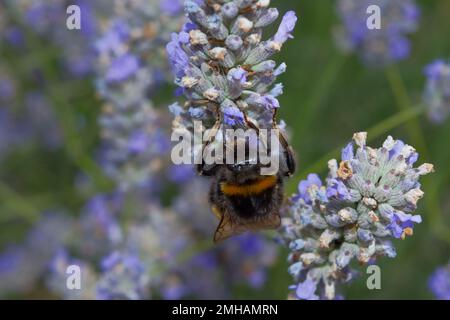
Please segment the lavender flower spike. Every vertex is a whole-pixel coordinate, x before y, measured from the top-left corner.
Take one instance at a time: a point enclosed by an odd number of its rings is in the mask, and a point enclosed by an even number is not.
[[[433,166],[429,164],[413,167],[419,156],[414,148],[389,136],[380,148],[375,149],[366,145],[367,134],[363,132],[354,134],[354,143],[344,148],[342,154],[344,159],[339,163],[334,159],[328,162],[329,173],[324,185],[316,175],[308,175],[308,180],[300,182],[298,195],[293,196],[287,209],[288,215],[284,219],[280,232],[282,238],[291,251],[288,259],[291,264],[289,272],[294,278],[292,297],[298,299],[336,299],[336,285],[352,280],[353,272],[350,268],[350,262],[355,259],[364,264],[375,261],[378,256],[396,257],[396,252],[390,240],[399,238],[403,239],[412,235],[414,225],[423,221],[419,215],[414,215],[418,201],[424,194],[420,187],[419,178],[433,171]]]
[[[166,61],[164,46],[169,40],[172,32],[179,29],[185,19],[179,11],[181,7],[181,0],[154,0],[140,1],[115,1],[113,7],[115,14],[102,24],[103,28],[95,44],[97,54],[96,83],[98,94],[105,102],[99,120],[103,143],[102,160],[106,174],[113,179],[121,190],[126,190],[148,186],[152,176],[161,171],[160,161],[161,155],[168,153],[169,141],[161,125],[164,121],[162,113],[156,110],[152,97],[157,87],[169,79],[170,69]],[[176,61],[182,61],[177,55]]]
[[[192,120],[201,120],[209,130],[217,119],[230,126],[236,125],[243,117],[262,128],[271,128],[273,124],[273,115],[279,104],[276,96],[282,93],[282,85],[275,84],[277,76],[286,70],[286,64],[277,65],[275,61],[269,59],[281,50],[283,45],[292,35],[297,19],[296,14],[291,11],[286,13],[276,34],[268,40],[262,40],[263,29],[273,23],[279,16],[278,10],[270,7],[270,0],[194,1],[186,0],[184,9],[190,20],[179,34],[173,35],[172,40],[166,47],[176,83],[181,89],[188,101],[183,108],[177,105],[171,107],[176,117],[174,126],[180,129],[192,129]]]
[[[427,78],[426,86],[424,94],[424,102],[428,109],[428,115],[432,122],[441,123],[450,116],[450,60],[447,61],[440,59],[428,65],[424,71]]]

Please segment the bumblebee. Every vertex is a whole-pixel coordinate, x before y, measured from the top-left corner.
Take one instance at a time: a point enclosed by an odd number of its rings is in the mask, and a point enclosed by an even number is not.
[[[203,162],[197,166],[198,175],[212,177],[209,199],[213,212],[220,222],[215,232],[213,240],[216,243],[248,231],[254,231],[278,228],[281,224],[280,211],[284,195],[283,181],[285,177],[291,176],[295,171],[295,160],[293,152],[281,130],[277,130],[278,140],[282,149],[280,153],[280,163],[278,171],[272,175],[261,175],[261,168],[264,167],[259,158],[255,161],[249,160],[248,141],[246,145],[246,158],[242,161],[230,164],[207,165]],[[216,126],[204,148],[214,139],[221,124],[217,121]],[[252,128],[259,130],[252,124],[248,124]],[[226,144],[226,148],[231,147]]]

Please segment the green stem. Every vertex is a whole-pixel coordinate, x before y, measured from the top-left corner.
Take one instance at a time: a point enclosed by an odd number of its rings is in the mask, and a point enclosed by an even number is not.
[[[19,216],[25,220],[30,223],[34,223],[40,216],[40,212],[38,210],[28,203],[26,199],[25,199],[17,193],[6,184],[0,180],[0,200],[3,207],[14,213],[15,216]],[[3,215],[0,218],[1,221],[7,220],[11,217]]]
[[[313,120],[316,114],[318,114],[324,101],[328,96],[331,89],[336,78],[346,61],[347,56],[341,55],[336,55],[326,66],[320,78],[317,82],[312,92],[303,108],[302,107],[303,112],[299,112],[298,117],[295,121],[300,129],[300,137],[308,129],[310,124],[314,122]]]

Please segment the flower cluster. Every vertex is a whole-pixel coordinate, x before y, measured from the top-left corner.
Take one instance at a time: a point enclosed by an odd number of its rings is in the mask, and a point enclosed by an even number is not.
[[[283,45],[292,35],[297,19],[295,13],[290,11],[285,14],[275,35],[267,40],[263,40],[263,30],[278,18],[280,12],[275,8],[270,8],[270,0],[196,1],[186,0],[184,7],[189,19],[180,33],[172,35],[172,41],[166,46],[176,85],[189,101],[182,107],[177,104],[170,107],[176,118],[173,127],[191,130],[194,120],[203,121],[203,125],[209,130],[218,120],[222,124],[233,127],[249,121],[261,128],[272,128],[274,114],[280,106],[277,97],[282,94],[283,84],[275,84],[277,77],[287,69],[284,63],[279,65],[270,58],[281,50]]]
[[[439,59],[435,61],[427,66],[424,71],[427,78],[427,81],[424,94],[424,102],[428,110],[429,117],[433,122],[442,123],[450,114],[450,62]]]
[[[432,275],[429,280],[429,287],[437,299],[444,300],[450,300],[450,264],[446,265],[448,266],[443,266],[438,268]]]
[[[410,43],[406,35],[416,31],[420,14],[417,6],[414,0],[338,0],[337,5],[338,13],[343,24],[336,29],[337,43],[344,51],[356,52],[364,63],[371,66],[383,66],[407,58],[410,53]],[[380,9],[380,17],[381,24],[379,29],[369,29],[370,15],[375,13],[367,10],[374,5]]]
[[[367,133],[355,133],[353,141],[342,150],[342,159],[340,163],[335,160],[328,161],[329,174],[324,185],[317,175],[310,174],[307,180],[300,182],[297,194],[292,197],[290,206],[286,210],[290,213],[284,220],[280,234],[291,251],[289,258],[289,273],[293,276],[295,283],[292,287],[294,298],[303,299],[336,299],[336,285],[350,281],[354,274],[350,266],[351,261],[355,259],[364,264],[374,262],[378,256],[396,257],[396,252],[389,239],[402,239],[413,234],[414,225],[421,222],[421,216],[413,215],[418,201],[424,194],[420,188],[419,178],[433,171],[433,165],[424,164],[417,168],[413,165],[418,159],[418,154],[414,148],[389,136],[380,148],[375,149],[366,145]]]

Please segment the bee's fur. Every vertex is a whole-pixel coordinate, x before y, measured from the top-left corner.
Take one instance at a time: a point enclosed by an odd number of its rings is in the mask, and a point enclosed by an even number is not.
[[[197,165],[197,171],[199,175],[211,177],[212,181],[209,197],[213,212],[220,221],[214,236],[214,243],[245,232],[277,228],[281,225],[280,210],[284,197],[283,179],[292,175],[295,170],[295,161],[293,152],[283,133],[279,131],[277,135],[283,150],[280,156],[280,167],[277,173],[272,176],[261,175],[263,166],[259,158],[254,163],[248,159],[232,164],[218,164],[208,165],[202,160],[201,164]],[[213,141],[218,131],[223,129],[219,117],[205,146],[205,150],[211,141]],[[245,143],[246,156],[250,154],[248,141],[227,142],[226,148],[234,148],[236,154],[237,143]],[[258,131],[257,127],[246,119],[247,126]]]
[[[277,228],[280,222],[279,211],[281,205],[283,201],[283,180],[281,175],[273,176],[261,176],[256,173],[257,170],[251,170],[247,172],[237,174],[225,166],[218,168],[212,183],[209,196],[210,201],[214,209],[223,218],[216,232],[215,241],[223,240],[233,235],[247,231],[272,228]],[[229,227],[226,233],[219,231],[225,222],[229,222]],[[227,220],[224,219],[225,214]]]
[[[220,189],[225,196],[232,197],[244,197],[257,196],[262,193],[275,186],[277,182],[277,176],[263,176],[252,180],[250,180],[240,184],[235,184],[228,181],[220,182]]]

